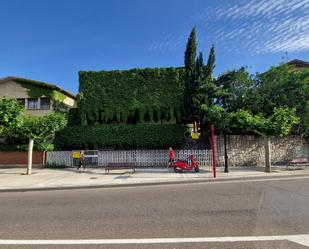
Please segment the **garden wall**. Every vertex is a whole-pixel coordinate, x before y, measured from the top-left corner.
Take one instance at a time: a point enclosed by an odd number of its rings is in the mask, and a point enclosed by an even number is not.
[[[167,167],[168,162],[169,158],[169,153],[168,149],[164,150],[114,150],[98,151],[97,156],[97,166],[107,166],[108,163],[133,162],[139,167]],[[200,166],[210,166],[212,163],[211,154],[211,150],[175,150],[176,158],[179,159],[186,159],[191,153],[198,162],[199,162]],[[73,166],[72,151],[52,151],[47,153],[47,164],[55,164],[69,166]],[[87,155],[85,155],[85,158],[87,162]]]
[[[264,146],[264,142],[262,137],[251,135],[228,135],[227,139],[228,161],[230,166],[249,166],[264,165],[265,161]],[[299,136],[289,136],[282,138],[278,137],[274,137],[271,139],[272,155],[272,164],[277,165],[284,165],[288,162],[294,158],[305,157],[309,157],[309,141],[304,139]],[[222,166],[224,165],[224,141],[223,136],[216,136],[217,148],[217,152],[218,164]]]
[[[232,135],[228,135],[227,138],[229,166],[249,166],[264,165],[264,143],[262,138],[257,136]],[[99,164],[103,166],[110,162],[134,161],[141,166],[165,166],[168,159],[168,150],[115,150],[111,151],[99,151]],[[309,157],[309,141],[297,136],[291,136],[284,138],[272,138],[272,163],[275,165],[284,165],[293,158],[304,157]],[[0,165],[27,165],[27,152],[4,152],[0,151]],[[211,150],[176,150],[177,158],[184,158],[192,153],[202,166],[208,165],[209,167],[212,163],[211,156]],[[54,151],[52,152],[47,152],[47,163],[54,163],[63,164],[68,166],[72,165],[72,151]],[[224,166],[224,143],[223,136],[216,136],[217,148],[217,154],[218,166]],[[44,160],[44,152],[33,152],[33,164],[42,164]]]
[[[0,151],[0,165],[26,165],[27,163],[28,152],[24,151],[10,151],[8,152],[4,151]],[[44,152],[33,151],[33,164],[43,164],[44,158]]]

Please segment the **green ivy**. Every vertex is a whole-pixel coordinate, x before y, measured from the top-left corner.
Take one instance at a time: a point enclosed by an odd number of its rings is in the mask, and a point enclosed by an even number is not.
[[[71,126],[57,133],[54,141],[56,150],[90,149],[104,149],[108,148],[119,149],[130,149],[145,148],[149,149],[160,148],[168,148],[168,146],[179,147],[184,143],[184,133],[185,129],[183,126],[175,124],[164,124],[160,125],[154,124],[144,124],[130,125],[122,124],[120,125],[109,125],[87,126],[88,127],[80,126]]]
[[[121,71],[101,71],[97,72],[91,71],[79,71],[79,93],[77,102],[82,125],[104,124],[115,123],[125,123],[132,124],[148,122],[156,122],[171,121],[176,118],[180,121],[183,104],[184,80],[184,70],[181,68],[157,68],[153,69],[148,68],[144,69],[136,69]]]
[[[25,81],[19,79],[19,80],[15,82],[19,83],[23,88],[27,89],[27,93],[29,97],[34,98],[38,98],[43,96],[48,97],[53,101],[61,103],[62,102],[66,99],[66,95],[56,90],[52,89],[48,87],[44,87],[44,85],[35,84],[27,82],[27,80],[23,80]]]

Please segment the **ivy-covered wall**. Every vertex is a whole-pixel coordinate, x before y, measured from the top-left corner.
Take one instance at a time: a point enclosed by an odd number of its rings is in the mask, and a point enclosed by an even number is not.
[[[52,100],[54,101],[63,102],[66,97],[64,94],[56,90],[41,86],[28,83],[24,82],[17,81],[17,83],[21,83],[19,84],[26,89],[27,89],[27,94],[32,98],[38,98],[43,96],[48,97]]]
[[[184,79],[184,70],[181,68],[148,68],[144,69],[136,69],[120,71],[79,71],[79,94],[77,104],[82,125],[121,123],[133,124],[146,122],[153,123],[162,123],[167,122],[174,123],[181,120],[183,105]]]

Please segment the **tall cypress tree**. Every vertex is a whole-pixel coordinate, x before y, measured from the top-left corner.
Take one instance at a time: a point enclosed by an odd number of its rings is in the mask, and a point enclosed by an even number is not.
[[[217,97],[218,91],[213,79],[213,73],[215,66],[215,49],[214,44],[210,50],[207,63],[205,66],[202,60],[203,58],[201,52],[196,61],[197,73],[196,80],[198,88],[195,100],[196,104],[199,108],[198,113],[200,128],[203,137],[203,132],[206,127],[204,122],[203,124],[203,120],[205,116],[205,111],[202,110],[201,107],[203,105],[210,107],[212,106],[215,98]]]
[[[187,44],[184,58],[185,70],[186,77],[185,80],[185,92],[184,101],[185,121],[188,122],[193,122],[194,120],[194,112],[195,114],[194,102],[193,100],[197,90],[196,87],[195,72],[196,74],[196,46],[197,48],[196,41],[196,31],[195,26],[191,31]]]
[[[214,45],[213,45],[210,50],[209,56],[208,58],[207,65],[203,66],[203,68],[200,75],[197,79],[198,79],[198,91],[197,89],[198,95],[198,101],[200,105],[202,104],[206,104],[209,106],[213,103],[213,99],[217,97],[217,88],[214,82],[213,77],[213,73],[215,66],[215,49]]]
[[[191,32],[189,37],[188,40],[186,48],[184,62],[186,71],[192,73],[194,72],[196,63],[196,46],[197,48],[196,39],[196,31],[195,27],[194,27]]]
[[[203,86],[205,79],[205,67],[203,59],[203,53],[201,52],[200,51],[199,55],[196,60],[196,88],[197,88],[196,92],[197,98],[195,98],[195,101],[198,106],[202,105],[201,104],[201,100],[203,91],[204,90],[200,88]]]
[[[214,45],[212,45],[209,55],[206,68],[205,71],[205,76],[207,79],[211,79],[213,75],[213,73],[215,66],[215,49]]]
[[[204,53],[200,52],[199,55],[196,60],[196,78],[199,79],[203,77],[203,71],[204,67],[203,54]]]

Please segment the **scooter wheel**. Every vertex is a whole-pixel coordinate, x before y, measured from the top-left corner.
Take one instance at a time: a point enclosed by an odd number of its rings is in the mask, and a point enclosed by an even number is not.
[[[178,173],[178,169],[175,167],[174,168],[174,172],[177,173]]]
[[[197,167],[194,169],[197,174],[199,171],[199,167]]]

